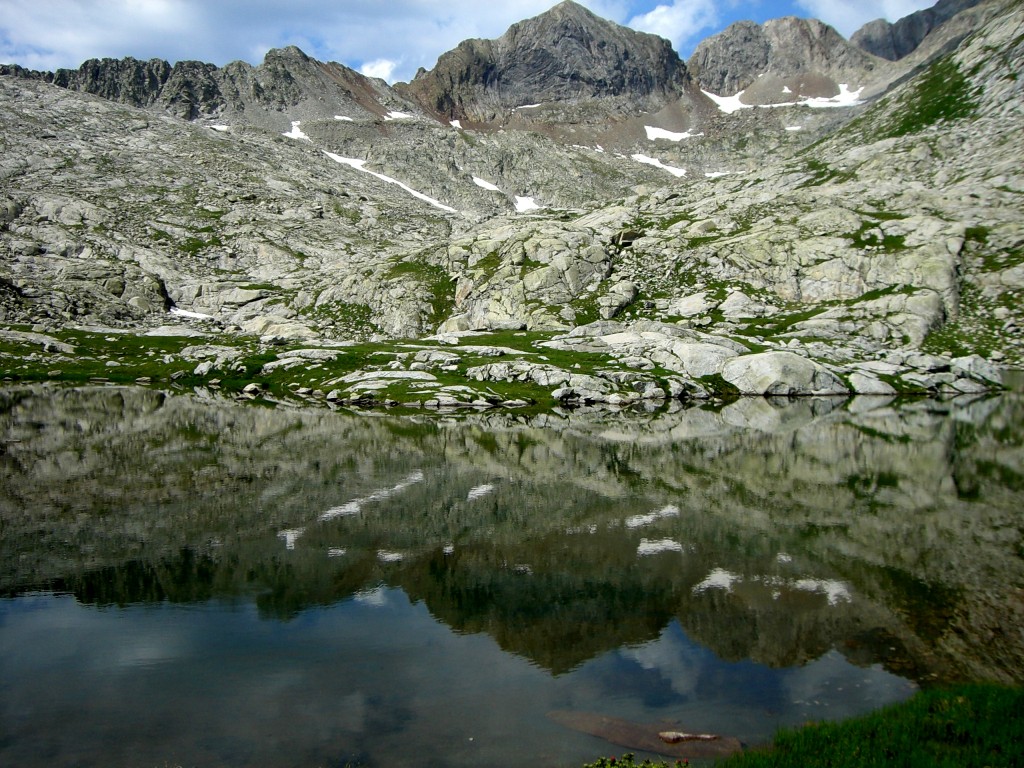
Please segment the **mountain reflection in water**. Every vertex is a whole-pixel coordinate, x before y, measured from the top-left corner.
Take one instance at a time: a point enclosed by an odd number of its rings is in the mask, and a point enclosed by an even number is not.
[[[543,717],[548,710],[587,710],[640,722],[667,720],[756,742],[807,719],[848,716],[909,695],[915,684],[964,680],[1024,680],[1024,569],[1021,515],[1024,405],[1016,394],[969,401],[742,400],[719,409],[687,409],[643,415],[602,412],[524,416],[499,412],[447,418],[259,409],[133,389],[0,390],[0,659],[0,711],[8,725],[0,762],[97,765],[119,755],[130,761],[265,764],[350,761],[363,764],[576,764],[608,750],[597,738],[569,732]],[[221,706],[241,718],[228,726]]]

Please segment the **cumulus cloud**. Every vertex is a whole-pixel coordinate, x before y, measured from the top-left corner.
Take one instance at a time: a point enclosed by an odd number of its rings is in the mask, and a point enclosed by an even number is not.
[[[635,29],[656,34],[671,41],[677,51],[684,51],[694,39],[701,37],[706,31],[717,27],[720,23],[719,9],[723,4],[714,0],[677,0],[670,4],[659,4],[652,11],[632,17],[629,21],[629,26]]]
[[[391,60],[382,58],[364,63],[359,69],[362,74],[372,78],[379,78],[390,82],[397,66],[396,62]]]
[[[868,22],[879,18],[883,18],[893,22],[911,13],[934,5],[934,0],[863,0],[857,3],[851,3],[846,0],[796,0],[796,4],[811,16],[818,18],[832,26],[847,37]]]
[[[635,29],[656,34],[671,41],[676,50],[685,60],[701,40],[720,31],[729,24],[741,18],[751,18],[764,16],[767,10],[769,16],[783,15],[789,11],[789,3],[784,1],[766,2],[759,0],[671,0],[671,2],[661,2],[649,11],[629,17],[628,26]]]

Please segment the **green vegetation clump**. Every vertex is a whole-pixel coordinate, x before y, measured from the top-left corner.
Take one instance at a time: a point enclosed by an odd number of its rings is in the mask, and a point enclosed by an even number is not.
[[[1009,768],[1024,765],[1024,689],[976,684],[921,692],[908,701],[881,709],[865,716],[841,722],[813,723],[798,729],[780,731],[771,745],[733,756],[716,763],[716,768],[861,768]],[[688,760],[637,762],[632,752],[618,757],[602,757],[582,768],[678,768],[689,765]]]
[[[647,758],[641,762],[637,762],[634,753],[627,753],[619,757],[612,756],[608,758],[602,757],[592,763],[585,764],[582,768],[670,768],[670,764],[663,761],[653,761]],[[683,759],[681,760],[675,760],[673,764],[674,768],[682,768],[690,765],[688,760]]]
[[[908,95],[904,97],[901,107],[892,123],[882,128],[881,138],[891,138],[919,132],[940,122],[973,117],[978,106],[978,89],[972,85],[951,55],[933,64],[912,87]]]
[[[806,170],[811,173],[811,178],[801,184],[800,188],[815,186],[819,186],[833,182],[840,183],[846,182],[852,180],[856,176],[855,172],[842,169],[836,169],[821,161],[816,159],[810,159],[806,161]]]
[[[1010,767],[1024,765],[1024,689],[985,685],[970,685],[950,689],[922,691],[907,702],[884,708],[863,717],[837,723],[820,723],[780,732],[770,747],[735,756],[717,764],[721,768],[807,768],[811,766],[831,766],[835,768],[866,768],[870,766],[928,766],[934,768]]]
[[[879,236],[880,230],[875,222],[864,221],[858,231],[846,234],[852,243],[853,247],[860,249],[873,249],[880,250],[886,253],[894,253],[905,249],[905,236],[888,234],[883,233]]]

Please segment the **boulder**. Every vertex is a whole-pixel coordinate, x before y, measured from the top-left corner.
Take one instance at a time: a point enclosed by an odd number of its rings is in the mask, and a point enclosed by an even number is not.
[[[736,357],[726,363],[722,370],[722,377],[745,395],[791,396],[808,395],[841,394],[849,393],[849,389],[834,373],[818,363],[791,352],[779,351],[770,351],[761,353]]]

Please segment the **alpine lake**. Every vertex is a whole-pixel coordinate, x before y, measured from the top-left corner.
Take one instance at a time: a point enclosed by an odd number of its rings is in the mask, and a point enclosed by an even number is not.
[[[572,766],[629,751],[658,758],[641,747],[666,730],[719,736],[657,750],[698,764],[711,759],[712,744],[763,745],[781,727],[850,717],[911,697],[918,688],[962,681],[1024,683],[1024,401],[1018,391],[959,399],[740,399],[728,404],[637,412],[605,410],[395,414],[255,406],[131,387],[45,387],[0,389],[0,764],[15,766]]]

